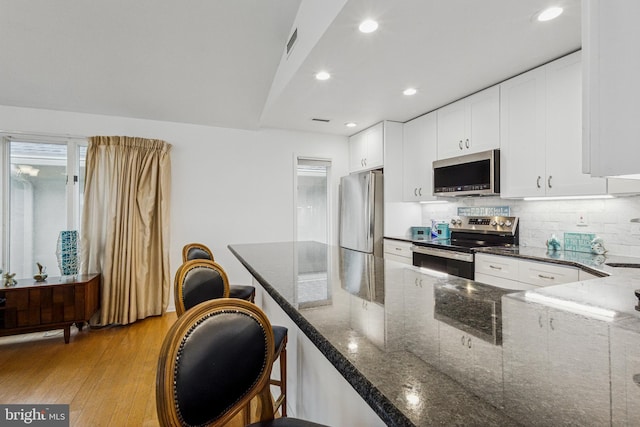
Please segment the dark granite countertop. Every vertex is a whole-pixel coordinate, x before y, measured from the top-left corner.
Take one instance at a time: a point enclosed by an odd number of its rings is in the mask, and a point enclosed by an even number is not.
[[[519,425],[501,409],[502,379],[501,365],[502,349],[494,319],[500,320],[499,302],[502,295],[511,291],[451,276],[429,273],[425,270],[358,252],[313,242],[282,242],[274,243],[229,245],[230,249],[263,287],[388,426],[466,425],[491,425],[496,426]],[[494,364],[498,381],[487,385],[479,384],[467,374],[470,362],[463,357],[458,359],[448,354],[444,341],[454,343],[456,353],[462,337],[464,344],[485,350]]]

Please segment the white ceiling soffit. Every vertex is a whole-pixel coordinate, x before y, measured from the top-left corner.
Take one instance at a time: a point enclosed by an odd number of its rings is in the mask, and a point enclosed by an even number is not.
[[[581,48],[580,0],[530,0],[524,1],[502,0],[404,0],[391,2],[387,0],[349,0],[281,92],[262,114],[262,126],[298,129],[349,135],[384,119],[404,122],[481,89]],[[536,21],[535,16],[552,3],[564,7],[564,13],[556,20],[542,23]],[[379,21],[379,30],[370,34],[359,33],[358,26],[366,17]],[[327,70],[332,76],[328,81],[317,81],[312,77],[320,70]],[[408,87],[418,88],[417,94],[409,98],[401,93]],[[346,129],[345,122],[355,122],[359,126]],[[298,27],[298,39],[304,37],[304,27]],[[329,119],[329,123],[313,121],[313,118]]]
[[[580,0],[556,0],[566,10],[558,19],[544,23],[535,22],[534,15],[550,4],[550,0],[326,0],[192,0],[186,3],[175,0],[106,0],[95,3],[81,0],[0,0],[0,104],[249,129],[271,127],[349,135],[384,119],[404,121],[548,61],[580,48]],[[364,35],[356,29],[361,20],[368,17],[379,20],[379,31]],[[297,26],[298,40],[288,59],[284,53],[288,38]],[[322,68],[332,73],[332,78],[321,83],[312,76]],[[419,90],[413,97],[404,97],[401,92],[410,85]],[[345,128],[345,122],[358,122],[357,128]]]

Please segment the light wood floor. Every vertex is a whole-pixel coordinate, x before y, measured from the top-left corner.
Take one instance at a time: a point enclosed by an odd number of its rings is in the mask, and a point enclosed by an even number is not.
[[[173,312],[160,317],[147,318],[131,325],[89,330],[86,326],[81,332],[72,326],[70,344],[64,344],[62,330],[0,338],[0,404],[26,404],[57,403],[70,405],[70,426],[158,426],[155,401],[155,381],[157,360],[162,341],[171,325],[175,322],[176,316]]]

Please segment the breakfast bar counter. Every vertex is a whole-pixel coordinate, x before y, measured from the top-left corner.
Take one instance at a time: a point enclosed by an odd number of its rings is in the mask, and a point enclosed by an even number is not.
[[[519,425],[638,425],[640,416],[634,409],[640,401],[640,358],[640,313],[632,288],[640,288],[638,269],[609,267],[599,258],[590,260],[557,253],[548,260],[589,269],[590,277],[609,276],[524,291],[506,289],[468,280],[345,249],[314,242],[283,242],[230,245],[230,249],[251,274],[261,294],[256,300],[274,323],[290,327],[288,353],[293,363],[286,368],[291,385],[288,392],[290,414],[334,426]],[[538,250],[522,248],[510,251],[487,253],[542,261],[548,256]],[[606,262],[625,265],[634,259],[607,257]],[[332,374],[340,379],[332,382]]]
[[[461,319],[459,315],[446,312],[447,303],[454,312],[462,307],[454,302],[458,293],[475,293],[477,300],[497,301],[505,291],[479,284],[474,292],[469,289],[474,282],[435,273],[358,252],[313,242],[284,242],[275,243],[230,245],[230,249],[275,302],[376,414],[383,425],[398,426],[457,425],[519,425],[496,406],[501,398],[501,346],[483,335],[487,331],[459,330],[456,323],[447,319]],[[490,366],[483,367],[487,375],[473,375],[472,351],[483,351],[490,359]],[[465,312],[466,317],[481,316],[490,305],[472,304],[472,299]],[[327,417],[313,420],[334,425],[347,425],[344,419],[331,418],[339,408],[332,407]],[[436,314],[434,299],[440,295],[440,289],[446,301]],[[304,416],[304,411],[290,407],[291,415]],[[319,374],[314,387],[320,387],[324,376]],[[493,404],[480,397],[479,393],[493,398]],[[288,355],[296,354],[289,339]],[[364,420],[359,424],[348,421],[349,425],[368,425]],[[340,397],[343,391],[333,390],[333,395]],[[296,394],[309,393],[306,388]]]

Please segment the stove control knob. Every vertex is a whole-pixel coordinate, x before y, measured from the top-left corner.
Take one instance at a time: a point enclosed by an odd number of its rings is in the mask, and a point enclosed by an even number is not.
[[[511,227],[512,226],[512,222],[509,220],[508,219],[505,223],[505,224],[507,227]]]
[[[490,224],[491,226],[495,227],[497,224],[498,223],[494,220],[492,220]]]
[[[501,227],[505,225],[505,222],[504,221],[500,221],[499,224],[500,228]]]

